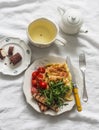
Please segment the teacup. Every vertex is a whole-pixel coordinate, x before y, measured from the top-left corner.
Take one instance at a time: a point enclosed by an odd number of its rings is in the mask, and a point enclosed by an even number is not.
[[[56,24],[50,20],[46,18],[39,18],[33,21],[28,25],[27,34],[29,39],[32,44],[38,47],[45,48],[43,47],[47,47],[54,43],[59,43],[60,45],[64,45],[66,42],[64,38],[63,40],[63,38],[59,36],[59,29],[57,25],[58,24]]]

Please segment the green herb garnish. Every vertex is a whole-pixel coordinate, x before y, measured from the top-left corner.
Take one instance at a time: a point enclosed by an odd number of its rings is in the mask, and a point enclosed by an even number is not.
[[[49,84],[49,89],[44,89],[46,90],[42,89],[38,90],[40,91],[41,95],[44,95],[46,99],[46,103],[48,106],[52,106],[57,105],[55,106],[60,107],[64,105],[68,105],[65,103],[65,100],[66,92],[67,94],[70,89],[70,87],[65,85],[63,81],[59,81],[55,82],[54,81],[50,81]]]

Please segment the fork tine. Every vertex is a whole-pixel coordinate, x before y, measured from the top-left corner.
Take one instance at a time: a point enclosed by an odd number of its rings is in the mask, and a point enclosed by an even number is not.
[[[81,65],[82,64],[86,65],[86,58],[84,52],[80,54],[79,57],[79,64]]]

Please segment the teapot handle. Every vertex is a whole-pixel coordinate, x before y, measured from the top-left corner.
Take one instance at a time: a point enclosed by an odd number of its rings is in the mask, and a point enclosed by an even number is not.
[[[65,13],[65,10],[63,8],[59,7],[57,9],[61,16]]]

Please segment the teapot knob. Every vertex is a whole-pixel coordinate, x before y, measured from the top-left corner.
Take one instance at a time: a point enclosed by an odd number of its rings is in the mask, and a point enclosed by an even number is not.
[[[73,22],[76,18],[77,17],[72,17]]]

